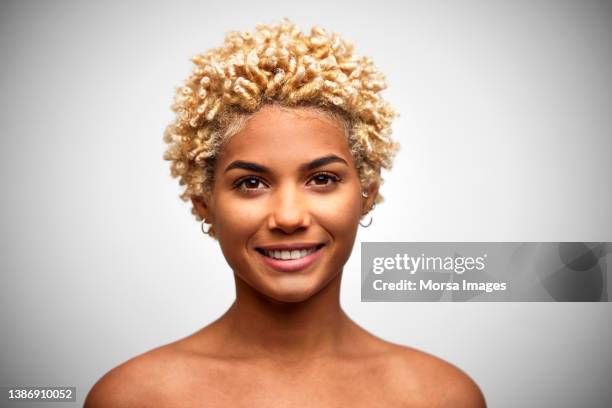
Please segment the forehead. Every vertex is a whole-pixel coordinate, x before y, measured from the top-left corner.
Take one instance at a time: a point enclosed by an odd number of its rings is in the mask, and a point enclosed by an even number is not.
[[[220,153],[218,162],[222,163],[237,159],[270,163],[279,162],[280,163],[294,161],[302,162],[332,153],[344,158],[349,162],[352,161],[345,129],[341,123],[319,111],[307,108],[283,108],[272,106],[264,108],[249,118],[245,126],[228,141]]]

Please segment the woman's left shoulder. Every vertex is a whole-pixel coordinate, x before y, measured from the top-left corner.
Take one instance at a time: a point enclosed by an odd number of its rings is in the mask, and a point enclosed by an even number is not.
[[[393,376],[393,381],[400,392],[405,393],[412,403],[422,402],[424,406],[457,407],[486,407],[484,396],[476,382],[466,373],[451,363],[427,353],[413,348],[394,344],[390,346],[387,361],[388,366]]]

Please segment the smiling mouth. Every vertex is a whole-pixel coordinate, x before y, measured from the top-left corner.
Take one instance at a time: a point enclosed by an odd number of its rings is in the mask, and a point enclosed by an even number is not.
[[[281,261],[288,261],[300,259],[306,257],[311,254],[320,250],[325,244],[320,244],[314,247],[288,250],[277,250],[273,249],[271,250],[260,248],[255,248],[259,253],[268,258]]]

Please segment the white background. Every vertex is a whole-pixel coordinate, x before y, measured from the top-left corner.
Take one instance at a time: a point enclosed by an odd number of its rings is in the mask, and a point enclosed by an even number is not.
[[[77,385],[80,405],[92,384],[107,370],[131,357],[194,332],[221,315],[233,300],[233,280],[216,242],[202,235],[164,161],[163,128],[172,120],[170,106],[175,89],[191,70],[190,56],[220,44],[228,30],[251,30],[257,22],[274,23],[287,16],[305,30],[316,23],[354,42],[359,54],[370,56],[387,76],[389,88],[384,95],[401,114],[394,126],[394,136],[403,146],[381,192],[387,201],[376,208],[372,227],[360,231],[343,279],[342,304],[353,319],[381,338],[422,349],[458,365],[478,382],[491,407],[604,407],[612,400],[612,310],[609,303],[360,303],[359,241],[612,241],[612,80],[612,8],[610,3],[587,1],[372,2],[311,0],[297,3],[241,1],[137,2],[3,1],[0,5],[1,192],[0,234],[0,385]]]

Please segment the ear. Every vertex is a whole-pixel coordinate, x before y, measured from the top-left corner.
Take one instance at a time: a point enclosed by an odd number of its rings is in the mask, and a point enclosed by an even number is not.
[[[362,197],[362,215],[366,215],[372,209],[375,204],[375,199],[377,195],[379,188],[379,183],[372,183],[366,188],[361,190],[367,192],[367,197]]]
[[[209,225],[212,221],[212,216],[210,208],[207,203],[205,198],[201,197],[190,197],[194,208],[198,215]]]

